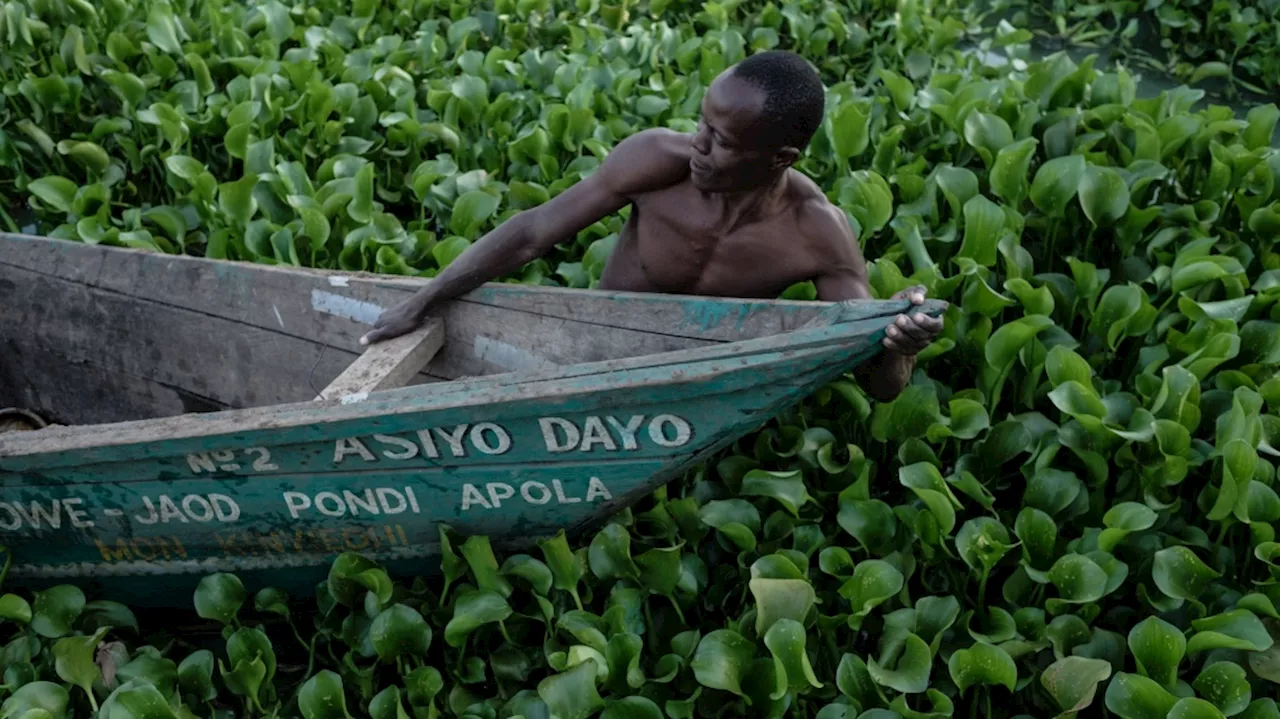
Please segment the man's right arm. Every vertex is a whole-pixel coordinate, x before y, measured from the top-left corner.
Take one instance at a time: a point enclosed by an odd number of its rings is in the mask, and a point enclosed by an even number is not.
[[[406,334],[419,326],[433,307],[470,291],[491,280],[514,271],[551,250],[554,246],[628,204],[634,195],[674,183],[688,173],[688,138],[663,128],[639,132],[618,143],[594,173],[543,204],[517,214],[477,241],[418,292],[399,305],[384,312],[360,342],[368,344]]]

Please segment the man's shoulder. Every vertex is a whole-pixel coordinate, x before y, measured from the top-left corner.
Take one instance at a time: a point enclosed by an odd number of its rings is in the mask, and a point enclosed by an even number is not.
[[[797,227],[801,236],[819,244],[835,242],[846,243],[854,239],[852,229],[843,210],[831,202],[811,180],[804,178],[798,185],[794,199],[794,210]]]
[[[675,183],[689,174],[690,146],[690,136],[667,128],[650,128],[631,135],[616,144],[609,154],[606,164],[611,166],[611,178],[617,189],[626,193],[642,192]]]

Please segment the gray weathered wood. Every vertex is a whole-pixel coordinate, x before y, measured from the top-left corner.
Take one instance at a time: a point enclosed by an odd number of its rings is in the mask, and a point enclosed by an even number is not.
[[[407,334],[372,345],[340,375],[321,392],[317,400],[329,400],[352,396],[366,395],[371,392],[404,386],[434,357],[443,344],[443,322],[437,318],[431,318],[421,327]]]

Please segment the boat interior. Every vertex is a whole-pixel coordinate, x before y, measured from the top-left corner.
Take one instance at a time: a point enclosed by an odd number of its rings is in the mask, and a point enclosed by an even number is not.
[[[365,350],[358,342],[383,310],[395,306],[429,281],[423,278],[379,276],[210,260],[0,233],[0,409],[19,410],[0,416],[12,428],[98,424],[312,401]],[[445,338],[433,358],[409,384],[430,383],[523,370],[648,355],[770,335],[798,328],[822,310],[826,303],[716,299],[491,283],[439,308]]]

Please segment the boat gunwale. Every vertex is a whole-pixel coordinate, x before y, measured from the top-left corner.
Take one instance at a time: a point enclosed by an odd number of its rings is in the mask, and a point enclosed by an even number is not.
[[[565,398],[621,389],[627,384],[629,374],[680,364],[726,362],[771,352],[799,353],[805,350],[823,351],[834,345],[851,344],[877,334],[865,330],[866,322],[883,320],[912,308],[931,315],[942,314],[948,303],[933,299],[916,308],[906,300],[869,300],[830,302],[808,326],[755,338],[637,356],[545,368],[535,368],[372,392],[356,400],[307,401],[107,423],[51,428],[0,438],[0,459],[35,460],[41,467],[28,470],[0,470],[0,474],[83,464],[78,462],[58,463],[56,455],[104,447],[140,446],[160,441],[179,441],[309,425],[347,423],[381,417],[535,399],[540,396]],[[673,375],[669,378],[645,380],[635,388],[706,381]],[[575,389],[564,384],[573,380],[610,375],[605,385]],[[862,316],[844,320],[839,313],[852,306]],[[149,440],[136,436],[150,430],[157,434]],[[492,397],[494,392],[508,394],[504,397]]]

